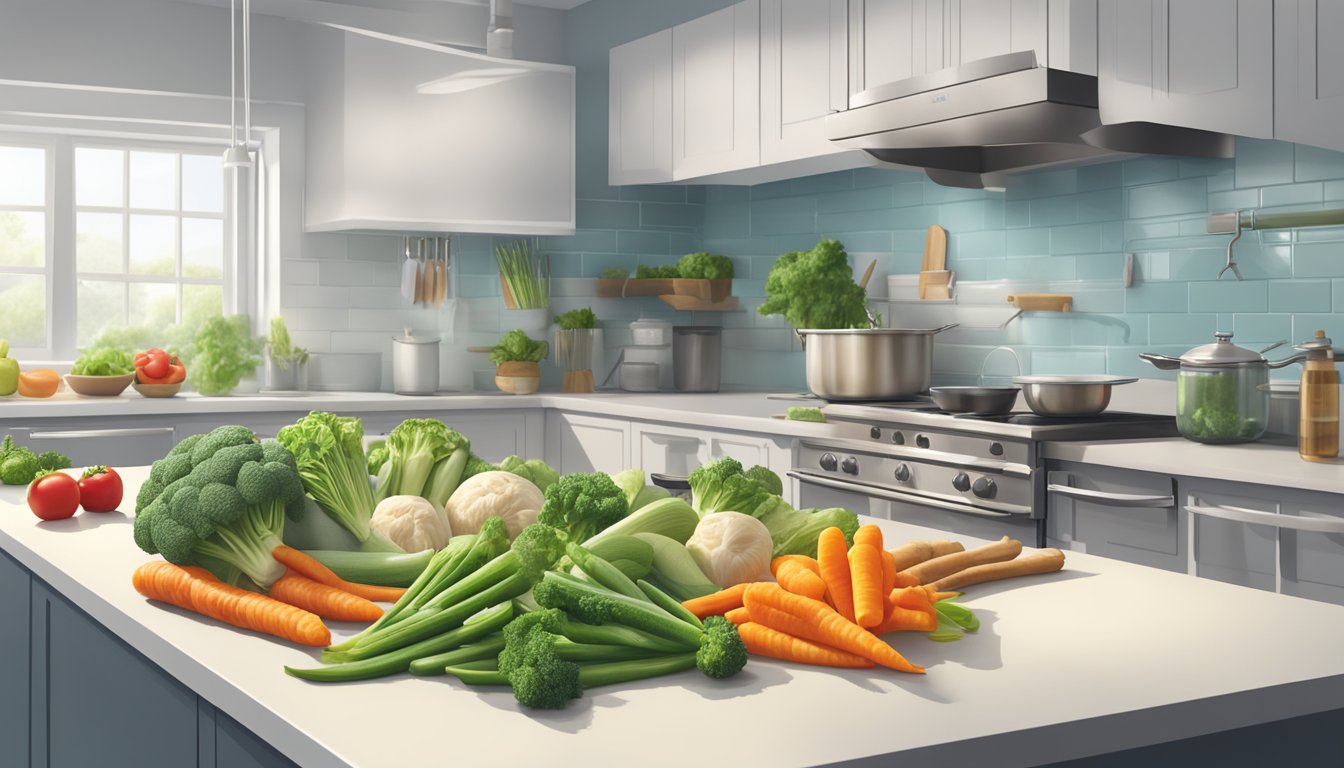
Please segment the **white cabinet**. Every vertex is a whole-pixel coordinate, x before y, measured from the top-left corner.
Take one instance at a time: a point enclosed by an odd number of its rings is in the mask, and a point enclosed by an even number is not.
[[[597,471],[615,473],[630,467],[631,422],[625,420],[551,411],[547,411],[545,419],[545,461],[560,474]]]
[[[608,170],[609,184],[616,185],[666,182],[672,179],[672,29],[667,29],[611,49],[609,56],[609,147]]]
[[[654,423],[631,422],[631,465],[648,473],[685,476],[701,465],[723,457],[735,458],[745,467],[760,465],[767,467],[784,479],[792,467],[793,453],[792,439],[764,435],[691,429]],[[792,503],[791,483],[785,481],[783,498]]]
[[[1272,0],[1100,0],[1098,24],[1099,109],[1102,123],[1149,122],[1268,139],[1274,134],[1274,12]]]
[[[849,0],[849,26],[850,92],[855,93],[876,86],[940,70],[954,64],[948,58],[947,0]]]
[[[313,86],[307,105],[305,224],[307,231],[370,230],[536,234],[571,234],[574,230],[575,195],[574,68],[566,66],[497,59],[433,44],[370,32],[318,28],[312,31],[308,56]]]
[[[760,0],[747,0],[672,28],[672,112],[673,180],[687,180],[757,166],[760,161]]]
[[[1274,5],[1274,138],[1344,151],[1344,135],[1338,127],[1344,122],[1344,4],[1333,0],[1278,0]]]
[[[170,419],[119,418],[85,419],[75,418],[35,419],[0,430],[0,437],[11,436],[17,444],[29,447],[35,452],[54,450],[69,456],[75,468],[97,465],[132,466],[146,465],[166,455],[179,439],[193,433],[177,431]]]
[[[1047,471],[1047,541],[1050,546],[1104,556],[1178,572],[1187,571],[1186,520],[1180,508],[1173,477],[1110,467],[1052,461]]]

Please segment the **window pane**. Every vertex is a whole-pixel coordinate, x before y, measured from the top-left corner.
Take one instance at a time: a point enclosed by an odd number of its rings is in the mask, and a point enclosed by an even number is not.
[[[124,271],[122,254],[123,218],[121,214],[79,212],[76,216],[77,227],[76,254],[77,272],[120,273]]]
[[[24,212],[0,211],[0,265],[9,266],[43,267],[45,263],[45,214],[40,212]]]
[[[46,343],[46,301],[45,278],[41,275],[7,274],[0,273],[0,336],[8,339],[13,347],[44,347]]]
[[[176,322],[177,301],[176,296],[176,285],[171,283],[132,283],[129,287],[129,313],[128,320],[131,325],[143,325],[156,329],[162,329]]]
[[[129,226],[129,257],[130,271],[135,274],[160,275],[175,275],[176,218],[171,216],[147,215],[131,215]]]
[[[184,285],[182,289],[183,299],[183,324],[189,327],[193,327],[211,316],[222,314],[222,285]]]
[[[223,213],[223,178],[222,157],[218,155],[182,155],[182,209],[187,211]]]
[[[125,302],[125,284],[121,282],[82,280],[78,282],[77,293],[77,346],[82,348],[94,340],[102,330],[108,327],[126,325]]]
[[[78,205],[119,207],[123,205],[123,197],[124,151],[120,150],[82,147],[75,149],[76,201]]]
[[[19,147],[0,147],[0,204],[45,206],[45,150],[41,148]]]
[[[183,275],[187,277],[211,277],[218,278],[223,276],[223,220],[183,218],[182,226]]]
[[[130,207],[139,208],[171,210],[176,209],[176,184],[175,175],[176,155],[171,153],[130,151]]]

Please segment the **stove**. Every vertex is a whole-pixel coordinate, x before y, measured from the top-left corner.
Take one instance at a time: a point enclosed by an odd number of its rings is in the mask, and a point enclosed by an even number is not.
[[[1042,442],[1152,438],[1178,435],[1173,416],[1106,411],[1091,417],[1069,418],[1045,417],[1028,411],[989,416],[946,413],[926,398],[897,402],[827,403],[805,395],[773,398],[822,405],[828,421],[824,435],[801,439],[792,477],[800,481],[804,492],[823,504],[826,493],[870,501],[871,513],[879,507],[891,518],[993,538],[1004,534],[1034,538],[1036,546],[1045,546],[1046,486]],[[973,517],[974,525],[957,525]],[[806,497],[799,504],[813,506]]]

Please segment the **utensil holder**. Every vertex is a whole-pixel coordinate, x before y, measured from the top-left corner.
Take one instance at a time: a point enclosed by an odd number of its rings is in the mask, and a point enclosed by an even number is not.
[[[562,329],[555,332],[555,360],[562,373],[562,390],[566,392],[579,393],[594,392],[594,378],[592,372],[593,348],[596,329]]]

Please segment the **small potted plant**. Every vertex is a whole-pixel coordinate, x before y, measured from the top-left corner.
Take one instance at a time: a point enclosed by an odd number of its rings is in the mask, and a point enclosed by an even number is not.
[[[596,319],[590,307],[567,311],[554,318],[559,328],[556,332],[556,361],[563,374],[562,392],[589,393],[594,392],[594,379],[592,369]]]
[[[305,391],[307,387],[307,373],[308,351],[294,346],[283,318],[277,315],[270,320],[270,334],[267,343],[266,371],[267,389],[275,391]]]
[[[194,336],[195,353],[187,380],[198,393],[208,396],[222,396],[234,391],[243,380],[253,376],[262,359],[265,340],[251,335],[250,324],[247,317],[241,315],[223,316],[216,315],[203,322]]]
[[[500,390],[514,394],[525,395],[535,393],[540,387],[540,361],[547,356],[549,350],[547,342],[532,339],[520,329],[514,329],[504,334],[490,351],[490,359],[496,366],[495,384]]]

